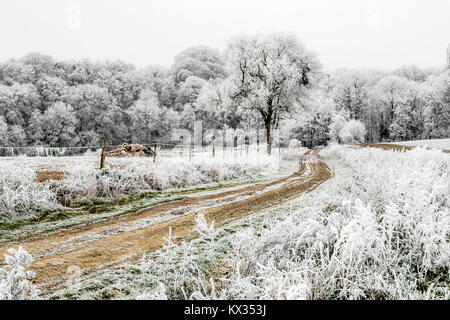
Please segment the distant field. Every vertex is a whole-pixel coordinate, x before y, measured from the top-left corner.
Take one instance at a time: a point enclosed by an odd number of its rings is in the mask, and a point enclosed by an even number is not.
[[[251,152],[247,155],[245,151],[241,154],[236,151],[222,154],[219,150],[214,158],[207,150],[192,155],[191,161],[187,155],[181,156],[176,154],[159,156],[154,163],[152,157],[137,157],[119,158],[107,157],[104,170],[98,170],[99,160],[98,156],[46,157],[0,157],[0,224],[6,221],[10,222],[25,218],[35,218],[43,212],[77,206],[80,201],[96,201],[102,199],[116,199],[120,197],[133,196],[143,192],[182,188],[241,178],[248,178],[256,174],[260,174],[277,171],[277,157]]]
[[[441,149],[445,149],[449,150],[450,148],[450,139],[438,139],[434,140],[418,140],[414,141],[394,142],[390,143],[392,144],[408,146],[424,146],[428,147]]]

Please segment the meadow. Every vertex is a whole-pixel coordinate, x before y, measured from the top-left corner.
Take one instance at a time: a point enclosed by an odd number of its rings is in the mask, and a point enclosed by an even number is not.
[[[139,262],[122,264],[103,273],[94,274],[80,281],[78,289],[62,288],[46,296],[47,298],[92,299],[106,298],[111,299],[386,299],[449,299],[450,235],[450,157],[441,151],[417,148],[407,152],[337,145],[331,145],[318,153],[334,171],[335,176],[314,190],[281,205],[271,208],[224,226],[216,227],[214,221],[207,221],[201,213],[195,217],[197,238],[177,241],[169,234],[165,245],[155,252],[142,256]]]

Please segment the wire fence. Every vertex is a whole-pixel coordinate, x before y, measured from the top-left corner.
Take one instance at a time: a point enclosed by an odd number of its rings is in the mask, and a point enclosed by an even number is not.
[[[221,156],[228,154],[232,154],[236,156],[241,156],[256,153],[266,153],[266,145],[262,144],[258,144],[222,145],[218,145],[213,143],[206,146],[199,146],[191,144],[169,143],[156,143],[156,153],[158,157],[186,156],[191,158],[200,154],[204,155]],[[0,157],[14,157],[18,156],[41,157],[57,157],[76,156],[100,154],[102,149],[101,145],[97,146],[61,146],[57,147],[47,146],[0,146]],[[111,151],[123,145],[106,145],[106,152]],[[155,144],[138,144],[147,148],[153,152]],[[280,149],[274,146],[273,151]]]

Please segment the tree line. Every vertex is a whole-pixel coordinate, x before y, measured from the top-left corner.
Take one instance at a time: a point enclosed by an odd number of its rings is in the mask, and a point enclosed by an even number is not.
[[[268,35],[239,37],[232,39],[224,52],[204,46],[191,47],[177,54],[171,67],[152,66],[140,69],[131,64],[120,61],[96,62],[85,59],[77,61],[59,61],[47,55],[32,52],[19,59],[13,59],[0,64],[0,146],[98,146],[104,137],[113,145],[128,142],[151,144],[153,140],[172,141],[171,131],[175,128],[191,130],[194,120],[203,120],[205,127],[241,131],[262,127],[267,131],[268,152],[272,128],[281,127],[283,142],[295,137],[310,147],[331,140],[348,140],[357,133],[370,142],[448,137],[450,133],[450,80],[448,72],[442,69],[424,70],[412,65],[390,71],[368,70],[340,70],[324,72],[315,54],[306,49],[305,45],[293,35],[277,33]]]
[[[299,123],[290,123],[297,137],[313,144],[322,144],[329,140],[342,140],[336,132],[342,126],[344,121],[357,120],[364,124],[365,130],[364,141],[369,142],[399,141],[446,138],[450,137],[450,79],[449,72],[443,68],[421,69],[415,65],[401,67],[391,71],[369,70],[338,70],[324,75],[311,94],[309,103],[313,108],[312,112]]]

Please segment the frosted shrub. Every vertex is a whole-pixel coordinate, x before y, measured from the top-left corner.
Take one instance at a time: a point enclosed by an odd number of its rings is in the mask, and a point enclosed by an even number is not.
[[[17,170],[11,170],[6,167],[0,168],[0,222],[2,218],[13,219],[20,216],[29,216],[30,212],[54,208],[56,206],[56,196],[47,186],[34,181],[35,175],[34,171],[29,168],[17,168]]]
[[[363,123],[357,120],[352,119],[346,123],[345,124],[339,132],[339,137],[342,142],[347,143],[362,143],[365,141],[366,131],[365,127]]]
[[[329,134],[330,138],[332,141],[340,143],[341,141],[341,132],[347,123],[347,122],[344,116],[340,114],[336,114],[332,119],[332,122],[330,123]]]
[[[264,155],[236,158],[227,155],[227,157],[196,159],[190,162],[185,159],[175,157],[171,158],[161,158],[154,164],[150,158],[139,158],[107,159],[108,166],[102,170],[97,170],[98,160],[87,157],[70,158],[62,160],[57,158],[19,158],[0,159],[6,163],[0,169],[0,219],[14,219],[32,216],[39,211],[57,209],[63,206],[70,207],[80,200],[92,200],[98,198],[111,198],[134,194],[141,191],[156,190],[166,190],[172,188],[181,188],[189,186],[227,180],[250,175],[260,171],[267,170],[274,163],[275,157],[269,157]],[[43,183],[35,181],[36,172],[41,167],[67,171],[67,177],[62,180],[50,180]]]
[[[32,256],[20,246],[17,250],[11,248],[7,250],[11,255],[5,255],[5,260],[6,266],[0,269],[0,300],[30,300],[38,298],[38,293],[34,285],[31,284],[30,279],[35,276],[34,272],[24,269],[28,267],[32,261]]]
[[[195,231],[199,233],[199,237],[189,242],[183,241],[178,245],[173,242],[171,230],[164,246],[149,257],[144,255],[141,260],[140,264],[136,266],[140,273],[140,277],[133,276],[134,286],[138,287],[136,295],[136,299],[201,299],[202,297],[217,298],[213,281],[207,279],[207,275],[214,271],[220,256],[224,255],[223,244],[216,240],[217,232],[214,226],[214,222],[208,223],[203,215],[199,215],[195,217],[196,224]]]
[[[167,296],[165,292],[166,292],[165,286],[161,283],[159,283],[156,290],[140,295],[136,297],[136,300],[168,300]]]
[[[200,235],[201,236],[207,239],[214,240],[216,233],[214,226],[214,220],[209,226],[203,214],[198,214],[195,219],[196,225],[195,229]]]

